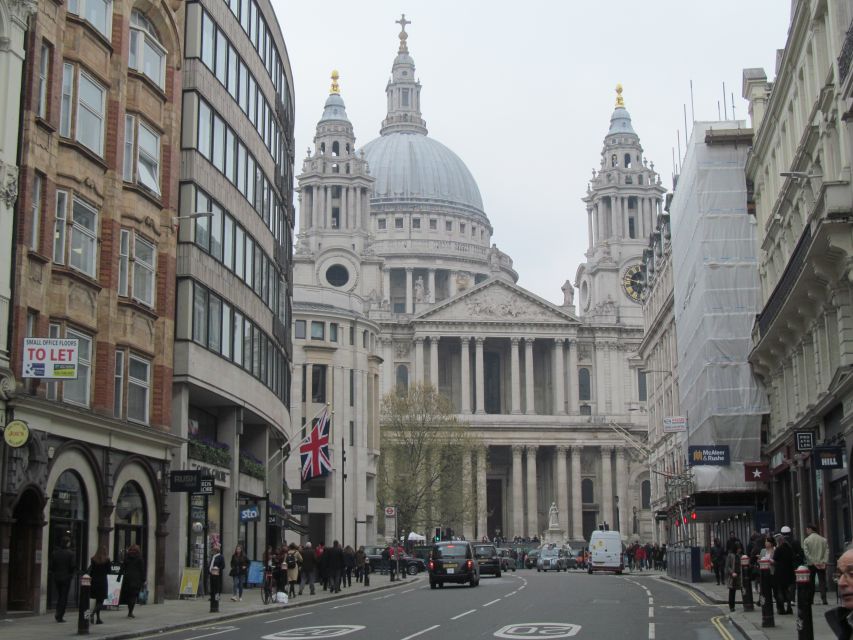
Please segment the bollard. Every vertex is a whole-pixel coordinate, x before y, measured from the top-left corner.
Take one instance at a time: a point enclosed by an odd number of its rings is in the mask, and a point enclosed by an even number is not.
[[[369,562],[365,563],[363,578],[363,587],[370,587],[370,569]]]
[[[80,576],[79,584],[78,607],[78,625],[77,634],[82,635],[89,634],[90,630],[90,614],[89,610],[90,602],[91,577],[87,574]]]
[[[742,594],[743,606],[745,612],[754,611],[754,606],[752,590],[750,564],[750,557],[744,554],[741,558],[742,588],[743,590]]]
[[[762,602],[762,628],[775,627],[774,611],[773,606],[772,579],[770,572],[771,559],[767,557],[759,559]]]
[[[795,570],[797,593],[797,618],[798,640],[814,640],[814,636],[812,612],[812,586],[808,567],[802,565]]]

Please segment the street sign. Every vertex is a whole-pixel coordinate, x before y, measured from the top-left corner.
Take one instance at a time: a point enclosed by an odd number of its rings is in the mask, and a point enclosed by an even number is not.
[[[240,509],[240,522],[260,521],[260,510],[257,504],[252,505],[248,505]]]
[[[386,506],[384,510],[385,516],[387,518],[392,518],[396,517],[396,506]]]
[[[795,431],[795,447],[797,452],[803,452],[812,451],[815,447],[815,433],[812,431]]]
[[[816,469],[844,469],[844,463],[843,448],[839,446],[823,446],[814,448],[812,455],[814,457]]]
[[[692,445],[688,447],[688,464],[691,466],[729,466],[730,462],[730,451],[728,445]]]
[[[663,417],[663,432],[668,433],[687,432],[687,418],[680,416]]]
[[[196,492],[200,491],[200,487],[201,475],[199,471],[195,470],[179,470],[177,471],[171,471],[169,475],[169,488],[170,492]]]
[[[76,379],[78,374],[78,339],[40,338],[24,337],[22,378],[53,379]]]
[[[198,491],[196,493],[203,495],[214,495],[215,491],[215,479],[210,476],[202,476],[200,479],[200,483]]]

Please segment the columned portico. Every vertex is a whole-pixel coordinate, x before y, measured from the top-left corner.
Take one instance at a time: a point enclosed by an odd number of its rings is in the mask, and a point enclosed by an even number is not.
[[[476,451],[477,461],[477,538],[479,539],[488,535],[487,528],[487,505],[486,466],[487,448],[483,447]]]
[[[602,489],[600,521],[608,523],[612,528],[616,528],[613,519],[613,498],[612,475],[612,466],[611,462],[613,447],[609,445],[601,448]]]
[[[554,413],[557,415],[566,415],[565,406],[564,391],[565,387],[564,364],[564,347],[565,339],[561,338],[556,338],[554,342],[553,354],[554,370]]]
[[[527,511],[528,521],[527,526],[528,536],[532,537],[538,535],[538,514],[537,491],[537,479],[536,460],[538,447],[534,445],[529,445],[526,447],[527,459]]]
[[[579,391],[577,381],[578,364],[577,351],[577,340],[570,340],[568,344],[569,351],[568,364],[568,373],[567,377],[569,393],[568,404],[568,414],[573,415],[578,414],[579,400]]]
[[[428,303],[434,304],[436,300],[435,289],[436,285],[435,278],[436,273],[436,269],[430,268],[432,269],[428,269]]]
[[[521,378],[520,380],[519,345],[520,339],[516,337],[512,337],[510,341],[511,347],[511,373],[510,377],[511,393],[511,414],[521,414],[521,398],[520,394]]]
[[[415,345],[415,358],[413,376],[416,383],[424,383],[424,338],[420,336],[416,336],[414,339]]]
[[[471,413],[470,365],[470,351],[469,353],[470,338],[464,336],[460,339],[461,349],[461,361],[460,365],[461,379],[461,413],[467,415]]]
[[[439,353],[439,336],[430,336],[430,383],[437,391],[439,387],[438,357]]]
[[[566,459],[568,448],[562,445],[556,447],[557,490],[557,505],[560,519],[559,523],[564,532],[568,532],[569,514],[568,484],[567,475],[567,459]]]
[[[413,313],[413,268],[409,267],[405,267],[406,288],[405,311],[408,315]]]
[[[525,399],[526,403],[525,412],[528,416],[535,413],[534,400],[534,389],[533,384],[534,380],[533,367],[533,338],[525,338]]]
[[[484,403],[484,364],[483,355],[484,337],[475,337],[475,376],[476,414],[485,414]]]
[[[575,445],[571,447],[571,452],[572,496],[572,540],[579,540],[583,538],[583,526],[582,522],[583,518],[582,503],[581,480],[581,459],[582,447]]]
[[[628,483],[626,463],[626,450],[622,447],[616,448],[616,472],[617,494],[619,497],[618,507],[619,525],[623,535],[627,534],[629,529],[628,510]]]
[[[512,445],[512,492],[513,536],[524,536],[524,510],[523,487],[522,464],[522,455],[524,448],[522,445]]]
[[[472,501],[471,499],[472,479],[472,470],[470,453],[463,453],[462,466],[462,477],[463,489],[462,496],[464,505],[470,505]],[[463,534],[466,539],[470,540],[474,539],[473,521],[469,508],[463,509]]]

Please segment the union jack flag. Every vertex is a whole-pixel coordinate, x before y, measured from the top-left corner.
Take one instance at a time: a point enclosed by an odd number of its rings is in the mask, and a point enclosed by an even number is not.
[[[301,442],[300,449],[302,472],[302,481],[305,482],[314,478],[328,475],[332,470],[329,448],[330,434],[330,414],[327,406],[318,415],[312,422],[311,430]]]

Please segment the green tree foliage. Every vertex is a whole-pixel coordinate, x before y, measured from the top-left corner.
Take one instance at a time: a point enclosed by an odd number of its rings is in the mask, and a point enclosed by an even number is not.
[[[477,519],[470,491],[467,504],[463,501],[462,460],[467,454],[469,461],[473,451],[481,448],[479,440],[471,431],[468,424],[457,419],[451,402],[430,385],[412,384],[406,393],[392,392],[383,398],[381,419],[382,433],[378,495],[380,507],[394,504],[398,510],[398,530],[401,536],[413,530],[431,537],[434,527],[450,527],[461,535],[464,512],[472,523]]]

